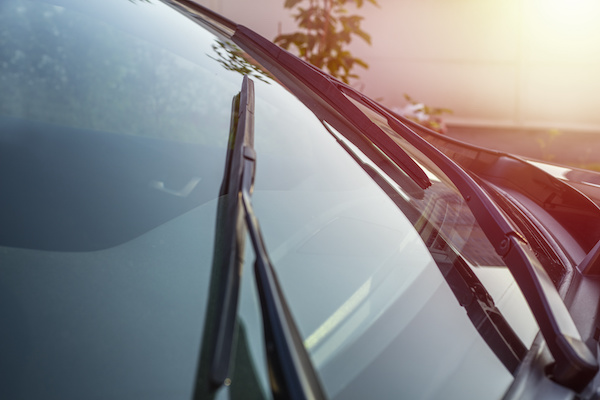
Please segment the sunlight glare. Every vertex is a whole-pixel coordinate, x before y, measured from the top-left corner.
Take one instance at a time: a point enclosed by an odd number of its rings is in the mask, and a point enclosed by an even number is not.
[[[600,15],[600,2],[593,0],[532,0],[525,16],[526,36],[528,44],[525,55],[531,57],[530,61],[549,63],[587,63],[600,61],[600,55],[596,50],[600,41],[600,26],[598,22]]]

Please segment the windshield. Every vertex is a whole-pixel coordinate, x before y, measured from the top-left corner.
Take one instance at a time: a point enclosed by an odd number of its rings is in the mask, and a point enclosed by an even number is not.
[[[494,354],[479,336],[455,298],[431,252],[430,246],[438,236],[466,260],[525,344],[530,345],[537,330],[532,318],[510,273],[496,254],[456,189],[442,172],[408,145],[404,146],[426,172],[432,184],[419,199],[398,187],[393,201],[338,143],[342,136],[330,125],[302,112],[298,100],[290,98],[289,104],[282,103],[277,94],[281,87],[257,84],[256,145],[258,156],[254,204],[262,225],[273,263],[277,269],[286,294],[317,368],[321,370],[323,383],[330,393],[339,393],[339,398],[365,398],[378,386],[387,391],[392,384],[398,392],[419,398],[437,398],[443,390],[447,397],[457,371],[447,368],[461,353],[461,371],[474,375],[472,391],[479,386],[481,398],[493,398],[486,376],[496,383],[498,393],[503,391],[512,378],[510,374],[500,363],[494,364]],[[305,115],[303,139],[309,138],[310,149],[285,154],[286,161],[300,163],[306,173],[297,179],[294,173],[282,174],[281,165],[266,155],[260,144],[284,140],[295,141],[298,134],[290,129],[295,123],[276,131],[260,127],[266,112],[274,107],[274,102],[260,108],[261,102],[271,97],[278,100],[277,108],[289,107],[285,115]],[[491,370],[481,370],[482,358]],[[460,398],[461,388],[449,398]],[[279,179],[283,181],[279,187],[273,185]],[[401,372],[397,371],[398,365],[405,365]],[[405,364],[397,360],[414,360]],[[393,379],[381,371],[392,373]],[[422,393],[425,386],[430,392]]]
[[[447,176],[407,143],[399,143],[427,175],[432,185],[418,190],[379,170],[361,150],[345,139],[348,129],[341,117],[321,118],[275,79],[228,38],[209,30],[158,1],[44,1],[8,0],[0,5],[0,168],[3,185],[0,198],[0,320],[7,321],[0,330],[0,371],[8,383],[0,386],[0,398],[191,398],[202,363],[202,345],[209,299],[216,216],[231,120],[231,100],[239,93],[243,75],[252,75],[255,85],[255,121],[256,177],[252,202],[271,259],[303,341],[329,398],[384,398],[394,394],[406,398],[498,398],[513,381],[512,369],[474,322],[464,300],[470,287],[480,282],[526,348],[538,330],[516,285]],[[239,399],[250,392],[259,397],[270,397],[259,301],[252,275],[253,248],[246,245],[230,385],[220,389]]]

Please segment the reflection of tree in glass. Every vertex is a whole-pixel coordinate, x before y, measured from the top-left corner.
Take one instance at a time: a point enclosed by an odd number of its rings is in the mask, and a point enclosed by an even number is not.
[[[255,78],[269,84],[269,80],[273,79],[269,74],[250,62],[242,55],[244,53],[236,45],[230,42],[215,41],[217,42],[211,46],[217,56],[216,58],[209,55],[209,57],[220,63],[225,69]]]

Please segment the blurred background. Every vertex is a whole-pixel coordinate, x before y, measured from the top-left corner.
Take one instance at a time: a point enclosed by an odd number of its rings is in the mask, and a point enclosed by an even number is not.
[[[350,46],[352,53],[370,64],[368,69],[356,68],[354,72],[361,77],[350,82],[353,86],[393,109],[400,110],[408,104],[404,94],[429,106],[452,109],[452,114],[443,114],[448,134],[467,141],[540,159],[593,168],[600,162],[600,1],[589,0],[378,0],[379,8],[367,3],[359,9],[350,12],[363,16],[362,29],[371,35],[372,45],[356,38]],[[284,0],[198,0],[204,5],[239,23],[246,25],[271,40],[279,34],[298,30],[291,11],[284,8]]]

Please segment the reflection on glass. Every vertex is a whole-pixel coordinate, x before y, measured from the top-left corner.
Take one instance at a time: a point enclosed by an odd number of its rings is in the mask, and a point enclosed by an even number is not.
[[[243,76],[248,75],[248,76],[259,80],[269,84],[271,77],[268,73],[264,71],[256,64],[251,63],[249,60],[249,56],[242,52],[234,43],[227,41],[221,41],[217,40],[216,43],[211,46],[217,57],[211,57],[222,65],[226,70],[238,72]]]

